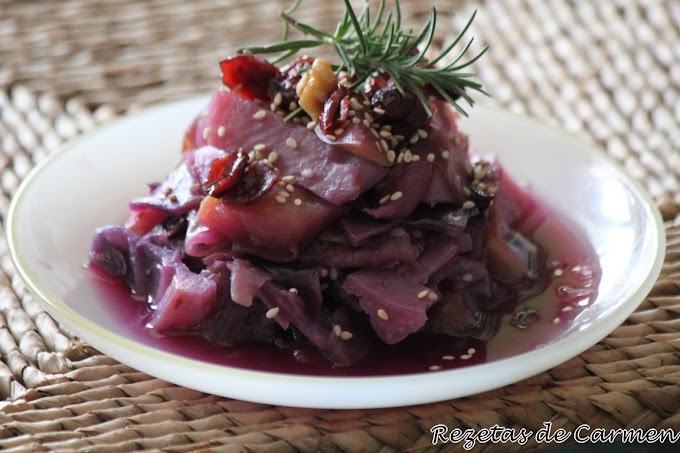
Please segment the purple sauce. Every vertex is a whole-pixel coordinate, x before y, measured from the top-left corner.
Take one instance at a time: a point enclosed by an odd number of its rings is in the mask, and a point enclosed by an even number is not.
[[[167,352],[210,363],[254,370],[306,375],[329,376],[362,376],[395,375],[452,369],[493,361],[536,349],[557,339],[574,324],[572,320],[595,300],[601,275],[596,256],[590,245],[572,230],[553,216],[548,216],[540,225],[532,225],[531,231],[521,231],[527,238],[543,250],[538,286],[545,289],[538,295],[520,295],[520,299],[504,304],[498,331],[487,341],[441,335],[416,333],[395,346],[382,345],[375,348],[369,356],[348,367],[335,367],[308,344],[289,345],[285,348],[264,344],[242,344],[228,347],[215,345],[196,335],[162,335],[147,327],[150,311],[145,301],[135,300],[125,284],[103,273],[92,270],[92,275],[108,310],[127,330],[119,333],[141,343]]]

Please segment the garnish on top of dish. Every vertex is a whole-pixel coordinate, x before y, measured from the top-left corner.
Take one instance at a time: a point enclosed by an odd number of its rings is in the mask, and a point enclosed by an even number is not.
[[[182,145],[182,160],[164,181],[150,185],[150,194],[130,202],[130,216],[124,226],[107,226],[96,232],[90,255],[91,265],[125,282],[134,294],[146,299],[148,327],[165,335],[196,334],[214,344],[267,343],[286,349],[302,344],[311,345],[338,368],[361,362],[379,345],[396,345],[415,335],[487,339],[496,332],[499,317],[525,297],[542,291],[549,273],[545,250],[534,242],[530,234],[550,216],[525,189],[514,183],[497,162],[469,154],[467,137],[458,129],[459,101],[474,104],[466,90],[483,91],[470,72],[462,72],[481,55],[462,62],[470,44],[451,62],[444,61],[469,27],[471,20],[453,43],[433,59],[426,58],[435,33],[436,9],[420,33],[402,29],[399,5],[387,13],[383,0],[373,21],[368,6],[357,16],[347,0],[345,15],[333,34],[296,21],[291,10],[282,14],[286,22],[311,37],[247,49],[221,62],[223,87],[214,93],[207,108],[189,126]],[[281,53],[274,61],[326,44],[337,52],[338,62],[303,55],[280,67],[255,55]],[[522,329],[534,318],[520,315]]]

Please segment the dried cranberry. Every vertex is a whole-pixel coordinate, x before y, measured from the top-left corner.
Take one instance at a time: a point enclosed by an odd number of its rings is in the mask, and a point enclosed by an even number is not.
[[[269,81],[280,75],[277,67],[266,61],[257,59],[251,56],[239,55],[220,62],[223,83],[240,96],[246,99],[251,100],[258,99],[266,101],[270,100],[268,92]]]
[[[211,164],[207,179],[203,184],[204,190],[212,197],[219,198],[231,191],[234,190],[244,177],[246,168],[248,163],[248,157],[241,148],[236,151],[232,152],[221,158],[215,159]]]
[[[371,102],[373,107],[378,107],[385,111],[384,116],[395,122],[400,122],[413,128],[419,127],[425,124],[429,116],[421,102],[415,94],[408,92],[402,94],[395,86],[391,85],[378,89],[372,97]]]
[[[349,119],[350,103],[349,91],[345,88],[338,88],[331,94],[325,104],[319,119],[319,126],[324,134],[328,133],[338,127]]]
[[[235,189],[223,195],[220,199],[224,203],[235,205],[244,205],[252,203],[258,200],[263,196],[275,185],[279,178],[278,173],[264,163],[260,161],[246,173],[244,175]]]
[[[212,197],[219,198],[222,202],[235,205],[243,205],[255,202],[265,194],[278,181],[278,174],[262,162],[259,162],[248,170],[248,157],[241,148],[227,155],[212,162],[207,179],[203,184],[204,190]]]

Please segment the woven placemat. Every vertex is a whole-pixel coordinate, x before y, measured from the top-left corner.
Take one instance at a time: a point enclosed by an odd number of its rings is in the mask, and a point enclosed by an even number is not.
[[[53,321],[26,290],[10,262],[3,230],[0,249],[0,448],[10,451],[51,450],[129,451],[143,449],[170,451],[218,450],[223,451],[377,451],[443,449],[463,450],[462,444],[432,447],[430,427],[442,423],[452,428],[524,427],[536,432],[547,421],[570,432],[585,422],[594,428],[680,428],[680,225],[676,219],[680,192],[680,5],[676,0],[553,1],[531,0],[471,2],[436,0],[441,30],[458,31],[476,7],[479,12],[472,31],[477,51],[485,43],[492,43],[492,51],[476,65],[483,83],[494,97],[485,101],[554,124],[606,149],[632,176],[644,184],[658,202],[667,223],[668,248],[662,274],[651,293],[631,317],[603,341],[564,364],[519,383],[471,397],[408,408],[345,411],[286,408],[215,397],[164,382],[119,363],[89,347]],[[245,42],[268,42],[277,35],[269,20],[288,3],[259,0],[232,1],[67,1],[57,2],[0,2],[0,215],[4,220],[12,193],[34,164],[65,141],[123,113],[154,102],[180,98],[216,87],[217,61]],[[301,15],[317,24],[334,24],[343,5],[306,0]],[[427,11],[427,2],[401,0],[406,17],[416,25]],[[546,446],[533,440],[523,446],[515,443],[478,445],[475,450],[517,451]]]

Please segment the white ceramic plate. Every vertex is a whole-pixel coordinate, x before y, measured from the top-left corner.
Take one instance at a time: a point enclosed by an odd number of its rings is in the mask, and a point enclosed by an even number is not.
[[[122,119],[73,142],[40,163],[22,184],[11,205],[7,227],[11,255],[22,278],[59,322],[101,351],[132,367],[175,383],[222,396],[281,405],[326,408],[367,408],[411,405],[465,396],[503,386],[542,372],[581,353],[619,326],[644,298],[660,273],[665,248],[662,222],[648,195],[602,152],[559,131],[545,127],[533,120],[476,106],[471,119],[464,122],[463,128],[470,133],[472,147],[483,153],[495,153],[515,179],[527,181],[538,195],[583,230],[601,260],[602,276],[598,298],[577,317],[570,329],[538,349],[505,359],[454,370],[383,377],[320,377],[259,372],[212,364],[165,352],[130,339],[120,321],[106,310],[84,267],[95,228],[123,221],[130,198],[146,193],[145,183],[161,179],[176,162],[183,132],[195,114],[208,102],[206,96],[162,105]]]

